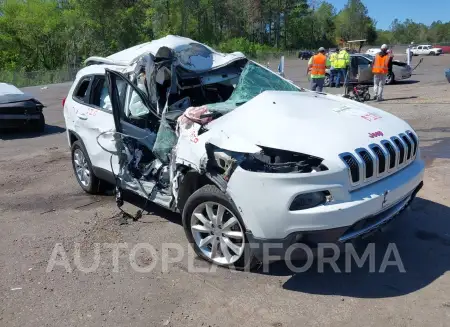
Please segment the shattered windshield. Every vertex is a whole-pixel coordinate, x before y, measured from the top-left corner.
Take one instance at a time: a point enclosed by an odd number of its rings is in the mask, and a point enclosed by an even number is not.
[[[255,97],[265,91],[302,91],[300,89],[269,70],[252,62],[249,62],[242,71],[239,80],[230,98],[224,102],[216,103],[207,105],[209,111],[214,112],[226,113],[247,102]]]
[[[177,52],[178,57],[181,63],[185,66],[191,67],[200,70],[206,70],[210,69],[213,65],[213,52],[202,44],[194,43],[190,43],[190,45]]]

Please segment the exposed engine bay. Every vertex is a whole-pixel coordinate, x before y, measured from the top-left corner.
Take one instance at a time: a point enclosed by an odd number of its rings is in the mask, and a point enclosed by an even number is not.
[[[135,87],[127,87],[126,83],[110,82],[112,87],[111,98],[121,104],[120,120],[116,122],[116,144],[119,157],[120,171],[116,173],[117,187],[131,190],[152,201],[175,211],[180,210],[178,202],[180,185],[188,172],[194,171],[205,176],[223,190],[234,171],[239,166],[247,171],[277,173],[307,173],[327,169],[321,163],[323,159],[292,152],[256,146],[242,152],[225,150],[209,142],[199,143],[200,136],[207,132],[209,123],[232,111],[266,90],[301,92],[302,90],[263,67],[244,58],[239,58],[221,67],[200,72],[187,70],[179,64],[180,57],[170,49],[163,47],[158,52],[156,56],[149,54],[141,56],[127,76]],[[114,76],[108,77],[114,81]]]

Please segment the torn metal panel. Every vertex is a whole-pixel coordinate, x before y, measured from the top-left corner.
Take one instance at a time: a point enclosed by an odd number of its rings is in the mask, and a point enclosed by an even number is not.
[[[140,59],[137,63],[136,67],[134,68],[134,72],[135,76],[139,76],[143,73],[145,73],[146,89],[146,93],[151,104],[156,108],[157,106],[157,100],[158,98],[156,84],[156,78],[155,57],[149,53],[140,58]]]
[[[129,66],[138,61],[140,57],[150,53],[156,56],[160,48],[166,47],[170,49],[180,57],[180,65],[185,69],[198,72],[202,71],[215,69],[236,60],[245,59],[245,57],[242,53],[238,52],[226,54],[218,52],[205,45],[188,38],[171,35],[129,48],[104,58],[100,57],[90,57],[85,62],[86,65],[101,63]]]

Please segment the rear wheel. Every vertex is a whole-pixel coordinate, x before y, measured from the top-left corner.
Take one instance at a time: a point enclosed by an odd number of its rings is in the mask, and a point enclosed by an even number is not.
[[[395,83],[395,76],[392,72],[391,74],[388,74],[386,78],[385,84],[390,85]]]
[[[194,192],[188,199],[184,208],[182,217],[185,233],[196,254],[203,259],[211,263],[221,266],[243,270],[248,270],[254,267],[257,263],[252,253],[245,234],[245,228],[238,211],[235,206],[225,193],[221,192],[216,186],[211,185],[207,185]]]
[[[84,147],[80,141],[75,141],[72,145],[71,151],[72,155],[72,163],[75,175],[78,182],[81,188],[86,192],[90,194],[95,194],[99,192],[100,188],[100,180],[94,175],[91,163],[86,151]]]

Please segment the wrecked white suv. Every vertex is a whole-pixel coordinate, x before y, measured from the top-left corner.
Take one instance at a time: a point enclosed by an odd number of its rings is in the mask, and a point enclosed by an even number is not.
[[[406,122],[384,111],[340,97],[304,90],[260,65],[247,59],[242,53],[223,54],[190,39],[173,35],[128,49],[105,58],[94,57],[87,60],[87,66],[79,72],[63,106],[75,175],[81,187],[88,192],[96,192],[104,181],[114,183],[118,190],[129,190],[163,207],[181,213],[186,235],[199,257],[223,266],[248,267],[263,255],[263,245],[273,245],[271,254],[281,254],[292,245],[301,242],[314,246],[321,242],[345,242],[377,230],[408,206],[422,185],[424,162],[420,159],[417,135]]]

